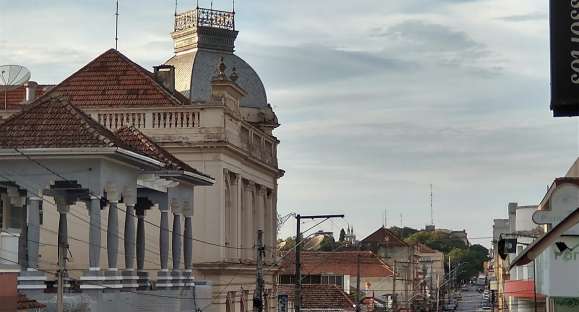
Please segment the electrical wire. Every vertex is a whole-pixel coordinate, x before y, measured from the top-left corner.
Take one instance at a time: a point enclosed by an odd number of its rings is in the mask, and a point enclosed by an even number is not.
[[[17,152],[28,159],[30,161],[36,164],[40,167],[46,170],[57,177],[66,181],[73,181],[68,179],[54,170],[50,169],[49,167],[34,159],[25,153],[16,148],[12,148]],[[255,247],[239,247],[223,245],[199,239],[193,237],[192,240],[201,243],[217,247],[235,249],[255,249]],[[95,197],[99,199],[104,199],[100,195],[88,192],[90,195]],[[161,229],[161,227],[147,220],[144,222]],[[117,206],[117,209],[125,213],[127,212],[125,210]],[[185,238],[182,233],[176,233],[183,238]],[[174,232],[169,228],[169,234]]]
[[[42,201],[55,208],[58,209],[57,205],[49,201],[39,194],[29,191],[31,193],[42,200]],[[76,237],[72,235],[67,235],[71,240],[76,241],[89,245],[94,245],[94,244],[85,240]],[[83,218],[71,212],[69,212],[70,215],[82,221],[90,226],[90,221],[86,220]],[[160,253],[150,249],[145,248],[145,250],[157,256],[160,256]],[[57,235],[59,234],[56,231],[47,229],[43,227],[45,230]],[[118,233],[115,235],[118,239],[122,240],[125,238]],[[0,177],[7,180],[11,179],[7,177],[0,172]],[[161,265],[158,263],[156,263],[149,260],[144,260],[150,264]],[[100,249],[107,250],[107,247],[102,245],[98,245]],[[101,232],[107,230],[101,224],[100,228]],[[125,255],[125,253],[117,251],[119,255]],[[28,188],[30,188],[30,185],[22,185]],[[56,245],[52,244],[50,245],[54,247],[59,247]],[[41,242],[35,242],[40,243]]]

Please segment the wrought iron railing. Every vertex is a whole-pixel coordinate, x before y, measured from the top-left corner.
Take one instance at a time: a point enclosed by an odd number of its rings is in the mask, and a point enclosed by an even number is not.
[[[178,14],[175,18],[174,30],[177,31],[183,30],[200,26],[231,30],[235,30],[235,18],[234,20],[235,13],[231,12],[208,9],[198,8],[197,9]]]

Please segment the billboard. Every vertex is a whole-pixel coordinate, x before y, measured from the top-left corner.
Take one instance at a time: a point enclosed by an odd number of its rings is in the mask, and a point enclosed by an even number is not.
[[[555,117],[574,116],[579,116],[579,0],[550,0],[550,30],[551,74],[551,102],[550,107]]]

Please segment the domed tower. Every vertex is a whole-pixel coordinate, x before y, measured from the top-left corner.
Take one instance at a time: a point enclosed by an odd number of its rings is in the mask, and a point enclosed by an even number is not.
[[[236,83],[248,93],[240,100],[241,107],[260,108],[267,108],[268,104],[265,89],[259,76],[250,65],[234,53],[235,42],[238,32],[235,28],[235,12],[221,11],[196,7],[196,9],[177,14],[175,18],[174,30],[171,34],[174,41],[175,55],[165,63],[175,67],[175,89],[190,99],[192,103],[205,102],[211,97],[211,87],[210,83],[215,72],[215,65],[219,63],[222,57],[229,68],[236,68],[239,78]]]

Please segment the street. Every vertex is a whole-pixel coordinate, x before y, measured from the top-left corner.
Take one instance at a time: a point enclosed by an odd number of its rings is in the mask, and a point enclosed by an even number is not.
[[[476,287],[470,287],[467,289],[462,291],[462,300],[460,301],[456,311],[459,312],[467,312],[484,311],[481,308],[482,294],[476,291]]]

